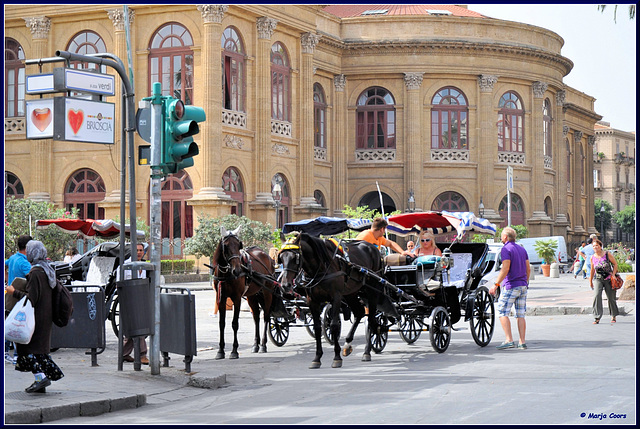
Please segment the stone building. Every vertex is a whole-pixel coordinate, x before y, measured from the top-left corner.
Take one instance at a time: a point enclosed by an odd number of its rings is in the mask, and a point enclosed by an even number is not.
[[[129,7],[131,53],[136,101],[150,95],[152,82],[162,82],[164,93],[205,109],[207,117],[195,139],[201,149],[194,166],[166,179],[163,185],[163,238],[174,246],[165,254],[178,257],[181,243],[191,235],[199,215],[241,214],[273,225],[320,215],[339,215],[344,205],[380,208],[377,187],[382,191],[384,210],[467,210],[477,212],[482,202],[482,216],[500,224],[507,216],[506,166],[513,166],[512,224],[526,224],[532,236],[563,235],[571,242],[595,232],[592,184],[594,125],[602,117],[594,112],[594,98],[562,83],[574,64],[560,53],[564,39],[551,31],[535,26],[485,17],[464,6],[371,5],[148,5]],[[10,194],[81,208],[83,218],[117,217],[120,209],[120,132],[113,145],[25,139],[24,75],[49,71],[64,64],[24,65],[24,59],[51,58],[58,49],[79,53],[110,52],[128,64],[124,9],[107,5],[5,5],[5,56],[6,60],[5,107],[5,168]],[[136,202],[138,216],[148,217],[149,167],[136,166]],[[120,113],[121,93],[106,100],[116,104],[116,129],[122,129]],[[136,145],[146,144],[136,135]]]
[[[636,153],[635,133],[622,131],[612,128],[608,122],[598,121],[595,126],[594,164],[594,180],[595,198],[609,202],[612,206],[614,213],[620,211],[625,207],[635,203],[635,197],[636,169],[635,165]],[[606,230],[604,236],[605,244],[612,242],[635,242],[635,234],[629,234],[623,233],[614,222],[612,230]],[[598,224],[595,228],[600,228]]]

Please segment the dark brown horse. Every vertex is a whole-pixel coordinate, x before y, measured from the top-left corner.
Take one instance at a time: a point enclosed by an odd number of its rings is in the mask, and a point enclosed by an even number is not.
[[[240,227],[233,231],[228,231],[221,226],[221,238],[212,258],[214,273],[214,286],[216,290],[219,314],[220,341],[216,359],[222,359],[226,356],[224,350],[225,346],[224,335],[227,298],[231,298],[233,305],[233,317],[232,326],[234,333],[234,341],[230,358],[235,359],[239,358],[237,333],[239,326],[239,317],[242,297],[246,296],[253,315],[255,326],[255,337],[252,352],[267,352],[267,330],[274,297],[273,293],[276,284],[274,274],[274,261],[260,247],[250,247],[245,250],[238,236]],[[260,305],[264,311],[264,326],[262,340],[260,333]],[[281,301],[281,297],[275,298]]]
[[[325,303],[331,303],[334,310],[332,314],[331,329],[334,340],[334,359],[331,367],[337,368],[342,366],[342,359],[340,355],[339,332],[339,322],[341,303],[343,298],[354,313],[356,319],[346,339],[345,356],[350,352],[350,345],[358,323],[364,315],[364,307],[360,299],[364,300],[369,310],[365,349],[362,360],[367,361],[371,360],[371,338],[369,329],[377,330],[376,314],[378,302],[381,297],[380,289],[374,285],[369,284],[367,278],[357,267],[363,267],[372,272],[380,274],[382,270],[382,260],[378,249],[372,244],[362,241],[351,242],[345,245],[349,261],[342,257],[336,257],[340,251],[333,241],[313,237],[305,233],[302,233],[281,252],[278,257],[283,269],[281,283],[286,292],[290,292],[296,287],[304,286],[313,319],[316,344],[316,354],[310,368],[320,368],[323,353],[321,340],[322,328],[320,320],[320,313]],[[304,272],[305,279],[301,281],[299,274],[300,269]]]

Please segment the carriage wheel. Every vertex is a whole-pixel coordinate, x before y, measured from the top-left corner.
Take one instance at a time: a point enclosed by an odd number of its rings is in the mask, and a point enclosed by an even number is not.
[[[120,323],[119,314],[119,297],[115,296],[112,303],[111,308],[109,312],[109,317],[108,317],[111,321],[112,328],[116,336],[119,337],[119,327]]]
[[[419,315],[408,315],[402,314],[400,321],[400,328],[399,333],[402,339],[408,344],[412,344],[417,341],[420,336],[424,326],[423,318]]]
[[[321,315],[322,331],[324,337],[330,345],[334,345],[334,339],[332,335],[331,328],[331,323],[333,315],[333,311],[332,304],[328,303],[323,309]],[[341,320],[338,316],[339,328],[338,332],[340,335],[341,329]]]
[[[289,322],[285,318],[272,316],[270,319],[269,326],[268,335],[273,344],[278,347],[282,347],[287,341],[289,336]]]
[[[313,317],[310,311],[305,311],[303,312],[304,316],[304,322],[306,330],[311,337],[315,338],[314,328]]]
[[[429,329],[430,338],[433,349],[439,353],[443,353],[448,347],[451,337],[451,326],[449,314],[444,307],[439,306],[434,309],[431,318],[431,323]]]
[[[473,303],[472,316],[469,321],[472,335],[477,345],[484,347],[488,345],[491,341],[495,325],[495,321],[494,302],[488,290],[485,286],[481,286],[476,290],[475,298]]]
[[[375,317],[377,324],[377,330],[373,333],[369,328],[369,334],[370,332],[372,350],[377,354],[381,353],[385,347],[387,343],[388,337],[388,329],[389,329],[387,317],[381,312],[378,312]]]

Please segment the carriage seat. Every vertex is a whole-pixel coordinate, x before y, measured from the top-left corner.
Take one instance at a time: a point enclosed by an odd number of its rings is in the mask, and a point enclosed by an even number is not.
[[[78,287],[71,290],[75,291],[81,291],[96,292],[100,290],[97,286],[106,287],[113,272],[116,259],[115,257],[94,256],[90,262],[86,277],[84,281],[74,280],[71,283],[72,286]]]
[[[427,255],[423,256],[420,256],[413,261],[413,264],[426,269],[434,269],[437,263],[441,260],[441,256],[433,255]]]

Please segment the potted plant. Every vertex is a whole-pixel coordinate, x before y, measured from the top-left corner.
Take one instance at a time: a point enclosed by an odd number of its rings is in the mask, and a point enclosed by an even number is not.
[[[557,242],[552,239],[547,240],[537,240],[534,245],[534,248],[538,256],[543,260],[543,264],[541,264],[541,269],[544,277],[550,277],[550,267],[551,263],[555,262],[556,256]]]

